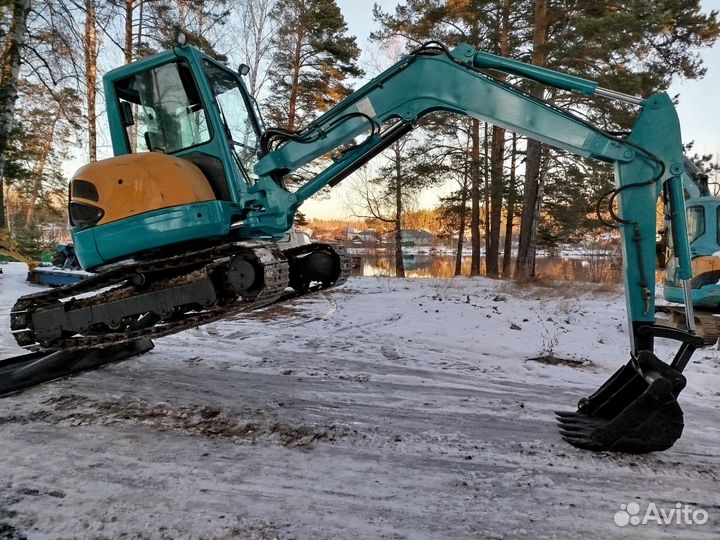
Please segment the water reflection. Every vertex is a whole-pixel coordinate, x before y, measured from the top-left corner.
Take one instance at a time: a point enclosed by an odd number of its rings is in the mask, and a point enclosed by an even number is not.
[[[538,277],[557,280],[604,282],[620,282],[622,279],[620,266],[607,257],[577,258],[576,257],[538,257],[536,261],[536,272]],[[455,257],[451,255],[433,254],[406,254],[403,258],[406,277],[453,277],[455,268]],[[381,252],[370,252],[355,256],[357,264],[353,273],[357,276],[395,276],[394,256]],[[467,256],[462,258],[462,275],[466,276],[470,275],[471,258]],[[485,267],[485,259],[481,257],[481,272]],[[514,268],[514,259],[510,268]]]

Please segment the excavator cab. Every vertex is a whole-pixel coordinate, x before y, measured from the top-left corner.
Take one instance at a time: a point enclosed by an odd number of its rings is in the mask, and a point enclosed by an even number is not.
[[[115,98],[116,112],[119,118],[109,120],[114,127],[123,126],[119,137],[113,137],[115,155],[152,151],[181,157],[197,165],[208,178],[218,199],[229,201],[238,200],[238,194],[257,181],[253,168],[257,161],[261,123],[254,100],[248,93],[240,76],[214,60],[193,49],[179,48],[172,52],[178,56],[156,66],[124,68],[111,72],[105,79],[105,86],[111,86]]]
[[[240,203],[248,188],[258,181],[253,169],[257,162],[262,121],[253,98],[249,95],[240,76],[199,51],[189,47],[177,47],[171,51],[110,71],[104,79],[111,136],[115,158],[88,164],[76,173],[71,183],[69,210],[78,257],[84,268],[91,269],[133,254],[207,238],[228,236],[234,224],[242,220],[245,211]]]

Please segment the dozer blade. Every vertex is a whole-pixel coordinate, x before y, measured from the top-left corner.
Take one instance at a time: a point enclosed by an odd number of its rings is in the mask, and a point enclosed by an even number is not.
[[[8,359],[0,360],[0,396],[84,371],[95,369],[106,364],[123,360],[142,354],[151,350],[154,346],[150,339],[142,339],[137,341],[108,347],[82,350],[30,353]]]
[[[641,351],[636,358],[621,368],[599,389],[591,396],[580,401],[576,412],[556,412],[562,438],[573,446],[596,451],[612,451],[630,453],[646,453],[668,449],[680,438],[684,426],[683,413],[676,399],[687,381],[683,375],[647,351]]]

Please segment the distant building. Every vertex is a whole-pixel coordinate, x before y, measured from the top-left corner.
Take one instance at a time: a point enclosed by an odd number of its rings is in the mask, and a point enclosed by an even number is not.
[[[437,237],[431,233],[425,230],[409,229],[401,229],[402,245],[406,247],[424,247],[431,246],[437,239]],[[390,243],[394,243],[394,233],[388,233],[383,237],[383,241]]]
[[[318,228],[313,231],[311,238],[312,240],[318,242],[337,242],[338,240],[336,230],[330,229],[320,229]]]
[[[373,230],[363,230],[365,231],[360,231],[353,235],[350,239],[353,246],[360,247],[370,247],[378,245],[379,239],[377,233]]]

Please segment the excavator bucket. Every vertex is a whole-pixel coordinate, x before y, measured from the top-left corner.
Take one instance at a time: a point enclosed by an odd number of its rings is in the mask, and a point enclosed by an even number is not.
[[[684,426],[683,413],[676,399],[686,384],[686,378],[674,367],[666,364],[649,351],[640,351],[637,356],[620,369],[592,395],[579,401],[577,412],[556,412],[562,438],[574,446],[595,451],[613,451],[629,453],[644,453],[664,450],[671,447],[680,437]]]

